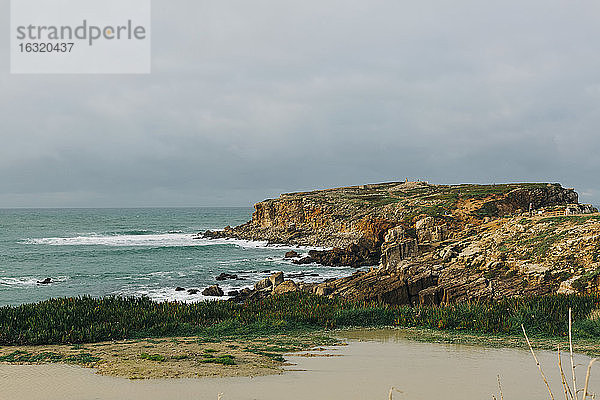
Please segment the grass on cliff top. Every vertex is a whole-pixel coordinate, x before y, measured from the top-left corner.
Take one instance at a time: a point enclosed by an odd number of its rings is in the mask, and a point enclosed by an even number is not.
[[[569,307],[573,308],[576,333],[581,337],[600,338],[600,321],[589,317],[600,305],[600,295],[575,296],[552,296],[508,299],[497,302],[469,302],[440,306],[393,306],[370,302],[357,302],[298,293],[284,295],[271,297],[255,303],[243,304],[221,301],[213,301],[191,304],[171,302],[156,303],[146,298],[128,298],[110,297],[98,299],[87,297],[54,299],[34,304],[0,308],[0,345],[72,344],[149,337],[197,336],[208,341],[231,337],[254,337],[285,333],[295,333],[347,327],[374,327],[385,326],[416,327],[498,334],[519,334],[522,323],[531,334],[556,337],[567,333],[565,318]]]

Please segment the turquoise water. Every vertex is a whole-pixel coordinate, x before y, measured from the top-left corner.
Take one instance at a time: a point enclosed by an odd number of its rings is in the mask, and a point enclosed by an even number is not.
[[[321,281],[327,278],[351,274],[355,270],[348,268],[333,268],[314,265],[297,266],[282,257],[289,248],[268,246],[264,243],[235,240],[192,239],[194,233],[241,224],[251,217],[251,208],[164,208],[152,209],[0,209],[0,305],[12,305],[34,302],[54,297],[86,295],[96,296],[115,295],[147,296],[156,300],[200,301],[206,298],[200,294],[192,295],[174,290],[177,286],[200,289],[217,283],[214,278],[222,272],[233,273],[244,279],[218,282],[225,291],[253,286],[254,282],[269,275],[268,271],[283,271],[288,273],[309,272],[320,276],[302,278],[306,281]],[[46,278],[52,278],[52,283],[48,285],[38,284]],[[309,249],[300,249],[301,254]]]

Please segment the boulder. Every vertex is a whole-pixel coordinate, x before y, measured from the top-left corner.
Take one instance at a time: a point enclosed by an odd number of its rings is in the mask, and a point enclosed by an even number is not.
[[[193,295],[194,295],[200,292],[199,291],[198,289],[189,289],[187,290],[188,294]]]
[[[185,288],[181,287],[177,287],[176,286],[175,291],[179,292],[180,291],[185,291]]]
[[[269,278],[270,281],[272,286],[275,287],[280,284],[284,282],[284,276],[283,272],[279,272],[272,274]]]
[[[272,283],[269,277],[264,279],[259,281],[255,283],[254,289],[258,291],[272,287]]]
[[[300,254],[293,250],[292,250],[285,253],[284,258],[288,259],[291,258],[299,258],[300,256]]]
[[[295,292],[299,290],[299,288],[295,282],[291,280],[285,280],[274,288],[273,293],[274,294],[281,294],[291,292]]]
[[[296,264],[301,265],[315,263],[317,262],[317,260],[310,256],[307,256],[302,258],[294,260],[293,263]]]
[[[318,295],[322,296],[326,296],[332,293],[333,291],[330,287],[326,286],[317,286],[315,289],[315,294]]]
[[[37,281],[38,284],[50,284],[52,283],[52,279],[50,278],[46,278],[42,281]]]
[[[237,290],[231,290],[233,291],[228,291],[227,295],[231,297],[237,296],[241,293]]]
[[[202,291],[202,295],[207,296],[219,297],[224,296],[224,292],[218,285],[214,285],[207,288]]]

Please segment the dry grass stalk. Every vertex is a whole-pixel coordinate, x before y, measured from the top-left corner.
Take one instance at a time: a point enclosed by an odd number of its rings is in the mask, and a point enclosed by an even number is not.
[[[503,400],[503,394],[501,385],[500,376],[499,374],[497,377],[497,378],[499,390],[500,395],[501,399],[502,400]]]
[[[576,382],[575,366],[573,356],[572,335],[572,310],[573,309],[569,308],[569,322],[568,320],[569,328],[569,339],[570,357],[572,373],[573,387],[573,391],[575,395],[575,398],[577,398],[577,394],[578,392]]]
[[[538,368],[550,395],[550,399],[554,400],[554,397],[547,380],[545,375],[532,347],[523,325],[521,325],[524,335],[530,350],[533,356],[535,361]]]
[[[591,368],[594,363],[600,359],[598,358],[593,358],[588,365],[586,376],[585,384],[583,393],[583,397],[582,400],[585,400],[588,395],[587,393],[589,381],[590,374]],[[591,397],[594,398],[594,396]]]
[[[570,387],[567,382],[562,366],[560,349],[560,345],[557,346],[558,362],[559,369],[561,376],[561,380],[563,387],[565,395],[565,400],[575,400],[571,391]]]
[[[388,398],[389,400],[393,400],[393,392],[395,391],[399,393],[404,393],[398,389],[394,387],[391,387],[389,392],[389,396]]]

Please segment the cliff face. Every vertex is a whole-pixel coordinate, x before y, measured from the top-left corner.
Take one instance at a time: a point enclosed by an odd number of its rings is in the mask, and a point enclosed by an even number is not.
[[[256,204],[252,220],[243,225],[220,232],[205,232],[206,237],[224,236],[291,244],[332,247],[331,251],[311,251],[308,257],[293,261],[300,264],[315,263],[331,265],[373,266],[372,271],[357,273],[353,276],[302,288],[320,293],[367,300],[372,299],[401,304],[438,303],[480,298],[500,298],[506,296],[592,290],[600,283],[600,218],[593,207],[578,204],[578,194],[572,189],[566,189],[557,184],[454,185],[431,185],[424,182],[396,182],[290,194]]]
[[[496,217],[545,207],[577,203],[578,197],[574,189],[566,189],[557,184],[460,185],[431,185],[424,182],[395,182],[298,193],[283,194],[280,198],[267,200],[256,204],[251,222],[228,230],[225,235],[254,240],[266,240],[283,243],[329,247],[344,247],[362,240],[380,246],[387,230],[395,226],[402,225],[409,229],[416,228],[417,223],[427,217],[431,217],[428,224],[435,226],[444,225],[445,234],[451,236],[469,223],[481,223],[485,217]]]
[[[600,214],[592,214],[550,217],[544,216],[502,218],[493,220],[476,227],[470,227],[455,238],[441,241],[432,241],[419,245],[416,239],[408,239],[397,233],[388,233],[383,248],[381,264],[368,272],[321,284],[321,292],[325,286],[328,293],[363,300],[378,300],[401,304],[434,304],[481,299],[499,299],[503,297],[557,293],[587,292],[600,290]],[[407,251],[407,243],[414,247]]]

